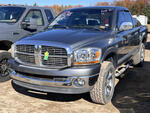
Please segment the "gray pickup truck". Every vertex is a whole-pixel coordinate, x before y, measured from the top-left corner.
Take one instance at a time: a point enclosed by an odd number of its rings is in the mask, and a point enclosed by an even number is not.
[[[133,19],[128,9],[123,7],[113,7],[110,6],[106,7],[86,7],[69,9],[59,14],[49,26],[49,28],[47,31],[39,33],[35,35],[26,37],[15,43],[12,47],[12,55],[13,59],[9,60],[11,67],[11,78],[13,79],[13,83],[23,87],[35,90],[48,92],[68,94],[79,94],[83,93],[90,92],[91,99],[96,103],[105,104],[111,101],[114,92],[115,84],[115,77],[119,77],[130,65],[142,66],[144,62],[145,45],[147,38],[147,28],[141,25],[137,20]]]
[[[41,7],[25,6],[13,5],[10,5],[6,6],[0,6],[0,82],[5,81],[9,79],[9,66],[8,59],[12,57],[11,56],[9,52],[12,44],[17,41],[21,38],[38,32],[45,30],[48,26],[50,22],[54,19],[55,15],[55,14],[52,9]]]

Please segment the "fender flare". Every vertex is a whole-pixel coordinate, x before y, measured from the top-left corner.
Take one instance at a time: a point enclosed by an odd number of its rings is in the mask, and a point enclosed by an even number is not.
[[[107,55],[114,54],[116,55],[116,62],[115,63],[117,64],[118,57],[117,54],[117,48],[115,47],[111,47],[105,50],[103,56],[102,54],[101,63],[109,56]]]

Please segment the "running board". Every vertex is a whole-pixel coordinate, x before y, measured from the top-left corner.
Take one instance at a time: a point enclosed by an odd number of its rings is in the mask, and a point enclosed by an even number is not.
[[[129,63],[124,66],[126,67],[120,67],[116,72],[115,77],[118,77],[122,74],[131,66],[132,62],[129,62]]]

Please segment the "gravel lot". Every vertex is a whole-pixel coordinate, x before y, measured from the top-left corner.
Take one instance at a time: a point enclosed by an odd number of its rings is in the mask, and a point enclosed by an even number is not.
[[[112,102],[104,106],[95,104],[91,102],[89,98],[89,94],[77,95],[66,95],[56,94],[48,93],[50,94],[30,91],[27,91],[20,87],[14,86],[14,84],[12,88],[11,80],[7,82],[1,83],[0,84],[1,89],[0,92],[0,113],[148,113],[150,110],[150,57],[150,35],[148,41],[148,46],[146,50],[146,59],[145,64],[143,68],[132,68],[132,67],[127,71],[126,75],[123,79],[119,80],[116,86],[115,93]]]

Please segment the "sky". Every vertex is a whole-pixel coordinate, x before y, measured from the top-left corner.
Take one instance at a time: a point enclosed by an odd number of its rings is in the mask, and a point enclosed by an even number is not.
[[[24,4],[32,5],[36,2],[39,6],[49,5],[49,6],[54,4],[63,5],[80,5],[78,4],[86,6],[93,5],[97,2],[106,2],[106,0],[0,0],[0,4],[21,4],[26,5]],[[107,0],[107,2],[113,2],[113,0]]]

